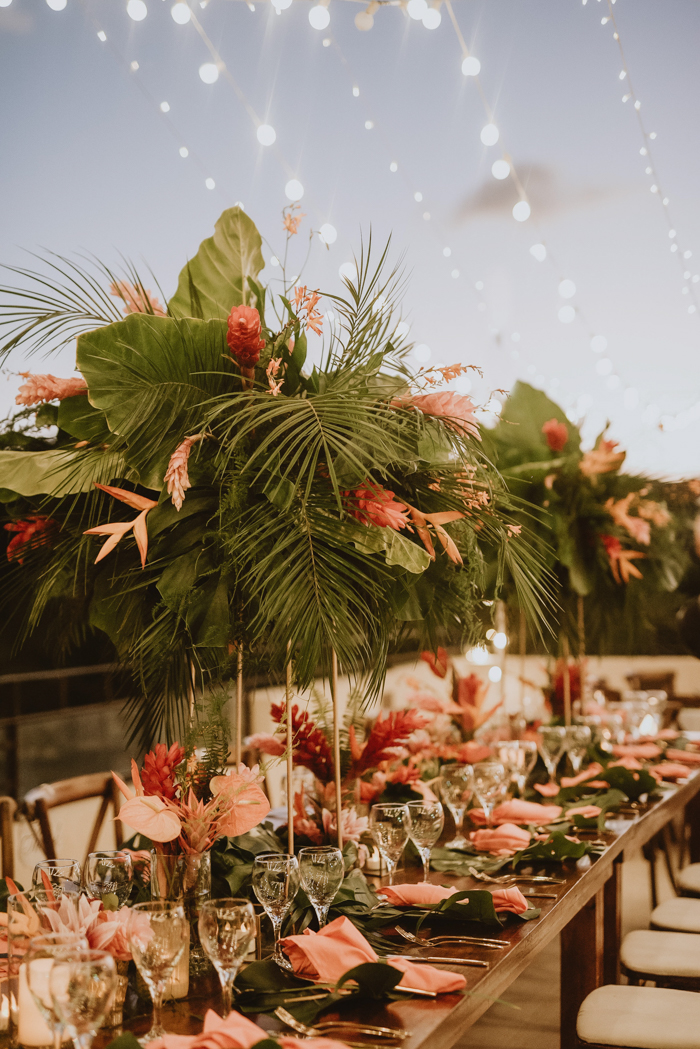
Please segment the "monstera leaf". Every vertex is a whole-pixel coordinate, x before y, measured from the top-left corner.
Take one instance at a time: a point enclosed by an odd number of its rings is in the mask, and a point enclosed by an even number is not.
[[[206,320],[225,320],[232,307],[249,302],[247,277],[255,279],[265,264],[261,252],[261,237],[253,222],[239,206],[225,211],[215,225],[214,235],[201,243],[197,253],[180,272],[177,291],[168,304],[169,313],[176,318],[190,317]]]

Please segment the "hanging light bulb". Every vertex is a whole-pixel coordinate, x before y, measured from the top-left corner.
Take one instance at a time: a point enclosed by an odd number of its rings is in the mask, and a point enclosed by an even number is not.
[[[365,10],[357,13],[354,20],[356,28],[360,31],[368,31],[372,29],[374,24],[374,12],[379,5],[376,1],[369,4]],[[359,89],[353,89],[354,94],[356,90],[359,96]]]
[[[176,23],[183,25],[188,23],[191,18],[191,12],[187,2],[176,2],[171,9],[171,16]]]
[[[127,13],[132,20],[137,21],[141,21],[147,17],[147,8],[144,0],[128,0],[127,7]]]
[[[541,243],[533,245],[530,249],[530,253],[537,261],[542,262],[546,260],[547,256],[547,251],[545,245]]]
[[[309,10],[308,17],[310,25],[315,29],[322,30],[326,28],[330,22],[330,15],[328,9],[329,0],[319,0],[319,2]]]
[[[504,180],[509,176],[511,169],[509,162],[504,159],[499,159],[494,162],[491,169],[493,177],[499,180]]]
[[[219,79],[219,71],[218,66],[214,63],[204,63],[199,68],[199,78],[206,84],[213,84]]]
[[[415,20],[422,20],[423,17],[428,9],[427,0],[409,0],[406,10],[410,17]]]
[[[441,14],[439,9],[441,0],[433,0],[433,2],[423,16],[422,21],[426,29],[433,30],[439,27],[442,19]]]
[[[560,297],[567,299],[571,298],[575,295],[576,287],[573,281],[564,278],[559,284],[558,289],[558,293]]]
[[[530,217],[531,211],[529,203],[525,200],[522,200],[515,204],[512,210],[513,217],[519,222],[524,222]]]
[[[495,124],[491,123],[487,123],[482,129],[480,133],[480,138],[482,143],[487,146],[495,145],[499,138],[499,131]]]
[[[270,125],[266,124],[262,124],[257,129],[256,135],[260,144],[264,146],[270,146],[276,141],[276,133],[274,128]]]
[[[461,69],[464,76],[478,76],[481,68],[480,60],[473,56],[466,56],[462,62]]]
[[[329,246],[337,241],[337,231],[331,224],[325,223],[319,228],[319,237],[323,243]]]
[[[285,186],[285,194],[289,200],[295,202],[301,199],[304,194],[304,188],[300,181],[296,179],[290,179]]]

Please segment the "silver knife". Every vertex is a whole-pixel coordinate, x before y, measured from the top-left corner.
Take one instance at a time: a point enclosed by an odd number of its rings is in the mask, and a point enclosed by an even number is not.
[[[484,967],[490,967],[488,962],[476,959],[467,959],[459,957],[425,956],[411,955],[387,955],[384,960],[390,963],[394,960],[407,960],[417,963],[431,963],[454,964],[463,966]]]

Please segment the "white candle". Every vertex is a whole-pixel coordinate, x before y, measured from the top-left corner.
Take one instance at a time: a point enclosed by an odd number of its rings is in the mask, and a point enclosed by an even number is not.
[[[187,996],[189,989],[189,940],[188,940],[182,955],[167,983],[164,998],[166,1000],[182,999]]]
[[[9,1029],[10,1015],[10,1001],[7,995],[3,994],[0,1000],[0,1031],[6,1031]]]
[[[42,1016],[30,991],[27,979],[26,964],[21,964],[19,971],[18,1018],[18,1041],[22,1046],[33,1047],[52,1045],[54,1040],[53,1033]],[[49,996],[49,974],[54,961],[50,958],[39,958],[31,963],[33,974],[38,973],[38,979],[33,981],[36,989],[43,995]],[[69,1041],[70,1037],[65,1031],[61,1041]]]

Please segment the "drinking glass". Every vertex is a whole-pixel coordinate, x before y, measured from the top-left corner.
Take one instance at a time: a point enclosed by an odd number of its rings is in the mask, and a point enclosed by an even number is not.
[[[116,902],[116,906],[110,909],[117,909],[125,904],[130,894],[133,875],[131,855],[120,851],[104,851],[89,853],[83,874],[85,888],[90,896],[105,901],[107,896],[115,899],[106,902]]]
[[[256,919],[252,904],[244,899],[231,898],[205,900],[200,907],[198,922],[200,940],[219,977],[222,989],[224,1018],[228,1017],[232,1007],[232,987],[234,980],[256,934]]]
[[[506,740],[494,743],[493,748],[497,759],[509,770],[512,782],[517,785],[520,796],[524,794],[527,778],[534,768],[537,758],[537,744],[530,740]]]
[[[474,793],[482,808],[486,817],[487,824],[491,823],[491,815],[497,802],[503,799],[510,779],[510,773],[501,762],[491,761],[485,761],[473,765],[473,775]]]
[[[150,992],[153,1003],[153,1024],[151,1030],[139,1041],[143,1045],[163,1037],[166,1033],[162,1025],[162,1004],[166,985],[189,940],[189,925],[181,902],[159,900],[136,904],[131,909],[127,922],[127,939],[133,959]]]
[[[575,776],[580,772],[582,763],[587,754],[592,737],[591,727],[585,725],[574,725],[566,728],[566,743],[565,745]]]
[[[300,849],[298,861],[301,884],[313,906],[318,919],[320,929],[326,925],[330,906],[342,884],[345,871],[341,850],[333,846],[317,847],[312,846]]]
[[[462,848],[469,844],[463,834],[463,825],[465,813],[473,792],[473,766],[466,764],[449,763],[442,766],[439,775],[439,790],[443,801],[447,806],[453,817],[456,830],[456,837],[445,846],[448,848]]]
[[[29,991],[42,1017],[53,1032],[54,1038],[54,1049],[60,1049],[63,1038],[64,1024],[62,1018],[55,1010],[53,998],[50,992],[49,978],[55,959],[68,957],[82,948],[88,948],[88,941],[79,933],[63,932],[65,933],[50,933],[33,937],[22,963]]]
[[[282,924],[291,907],[299,887],[299,866],[295,856],[278,853],[260,853],[255,858],[252,875],[253,889],[258,900],[265,910],[272,923],[274,932],[274,948],[272,959],[283,969],[291,970],[292,966],[281,950],[280,937]]]
[[[438,801],[412,801],[407,804],[410,819],[409,836],[419,852],[423,865],[423,881],[428,883],[430,867],[430,857],[432,848],[438,840],[444,827],[444,812],[442,804]]]
[[[32,876],[32,888],[40,890],[47,890],[47,884],[51,886],[55,895],[59,896],[64,892],[70,892],[79,893],[81,882],[81,867],[78,861],[68,858],[49,858],[36,864]]]
[[[49,989],[55,1012],[78,1048],[89,1049],[96,1034],[111,1009],[117,985],[117,974],[115,960],[107,951],[75,950],[70,956],[61,955],[55,958],[49,974]]]
[[[389,884],[392,885],[397,864],[409,837],[410,816],[406,805],[400,804],[379,804],[373,806],[370,811],[370,830],[376,844],[389,870]]]
[[[555,783],[557,766],[566,746],[566,728],[559,726],[541,727],[539,735],[539,750],[548,772],[550,783]]]

